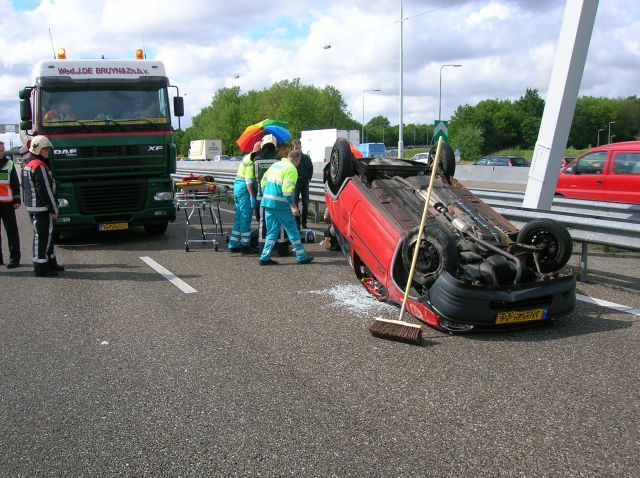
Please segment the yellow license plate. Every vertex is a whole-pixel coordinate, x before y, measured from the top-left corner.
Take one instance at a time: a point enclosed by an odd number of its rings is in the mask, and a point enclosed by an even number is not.
[[[106,224],[100,224],[98,228],[101,231],[109,231],[120,230],[124,230],[128,229],[128,223],[108,223]]]
[[[534,310],[511,311],[499,312],[496,317],[496,324],[507,324],[524,322],[537,321],[546,319],[548,310],[546,309],[532,309]]]

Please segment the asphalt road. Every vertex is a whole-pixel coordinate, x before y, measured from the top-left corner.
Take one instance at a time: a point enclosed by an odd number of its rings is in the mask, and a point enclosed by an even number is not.
[[[277,267],[259,267],[256,258],[214,251],[211,244],[196,244],[184,252],[185,224],[181,216],[163,237],[148,237],[142,230],[64,238],[56,253],[68,269],[58,278],[34,278],[30,267],[0,271],[3,311],[0,322],[0,477],[286,476],[452,477],[640,476],[640,335],[638,315],[580,301],[573,314],[552,326],[513,333],[454,336],[427,329],[422,347],[371,338],[366,329],[375,317],[397,318],[398,309],[372,301],[357,281],[340,253],[323,251],[318,243],[308,246],[317,261],[302,267],[285,257]],[[580,294],[640,309],[640,254],[595,254],[590,257],[590,283],[577,286]],[[149,256],[198,292],[185,293],[140,259]],[[30,262],[31,229],[23,208],[19,211],[24,265]]]

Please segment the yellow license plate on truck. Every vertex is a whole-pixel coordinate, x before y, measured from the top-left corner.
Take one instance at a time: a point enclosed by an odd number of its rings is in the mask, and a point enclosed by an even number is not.
[[[98,228],[100,232],[101,231],[109,231],[120,230],[124,230],[128,229],[128,223],[124,222],[126,223],[114,223],[100,224]]]
[[[547,318],[548,309],[533,309],[529,310],[511,311],[499,312],[496,317],[496,324],[506,324],[526,322],[543,320]]]

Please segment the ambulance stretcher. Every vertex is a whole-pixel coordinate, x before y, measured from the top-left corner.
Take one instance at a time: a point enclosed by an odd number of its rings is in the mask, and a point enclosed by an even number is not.
[[[219,248],[219,240],[224,239],[227,244],[229,239],[221,221],[220,200],[228,200],[230,193],[229,187],[224,185],[217,185],[212,182],[204,180],[200,177],[190,175],[175,183],[176,190],[175,197],[177,210],[184,209],[186,222],[185,229],[185,251],[189,252],[192,243],[212,244],[216,252]],[[193,214],[197,214],[199,229],[198,239],[192,238],[192,222],[195,218]]]

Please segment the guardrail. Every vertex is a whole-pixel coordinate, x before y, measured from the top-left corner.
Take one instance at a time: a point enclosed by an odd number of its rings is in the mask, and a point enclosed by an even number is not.
[[[472,189],[471,191],[517,226],[521,227],[532,219],[545,218],[556,220],[567,227],[573,239],[581,244],[581,255],[579,271],[579,280],[586,283],[588,272],[588,252],[589,244],[598,244],[625,249],[640,251],[640,205],[555,198],[550,211],[522,207],[523,193],[504,192],[491,190]],[[232,185],[235,178],[235,172],[190,167],[178,169],[180,173],[212,174],[216,181],[222,184]],[[310,182],[310,201],[314,203],[315,221],[319,220],[319,209],[324,203],[324,186],[321,178],[314,178]]]

